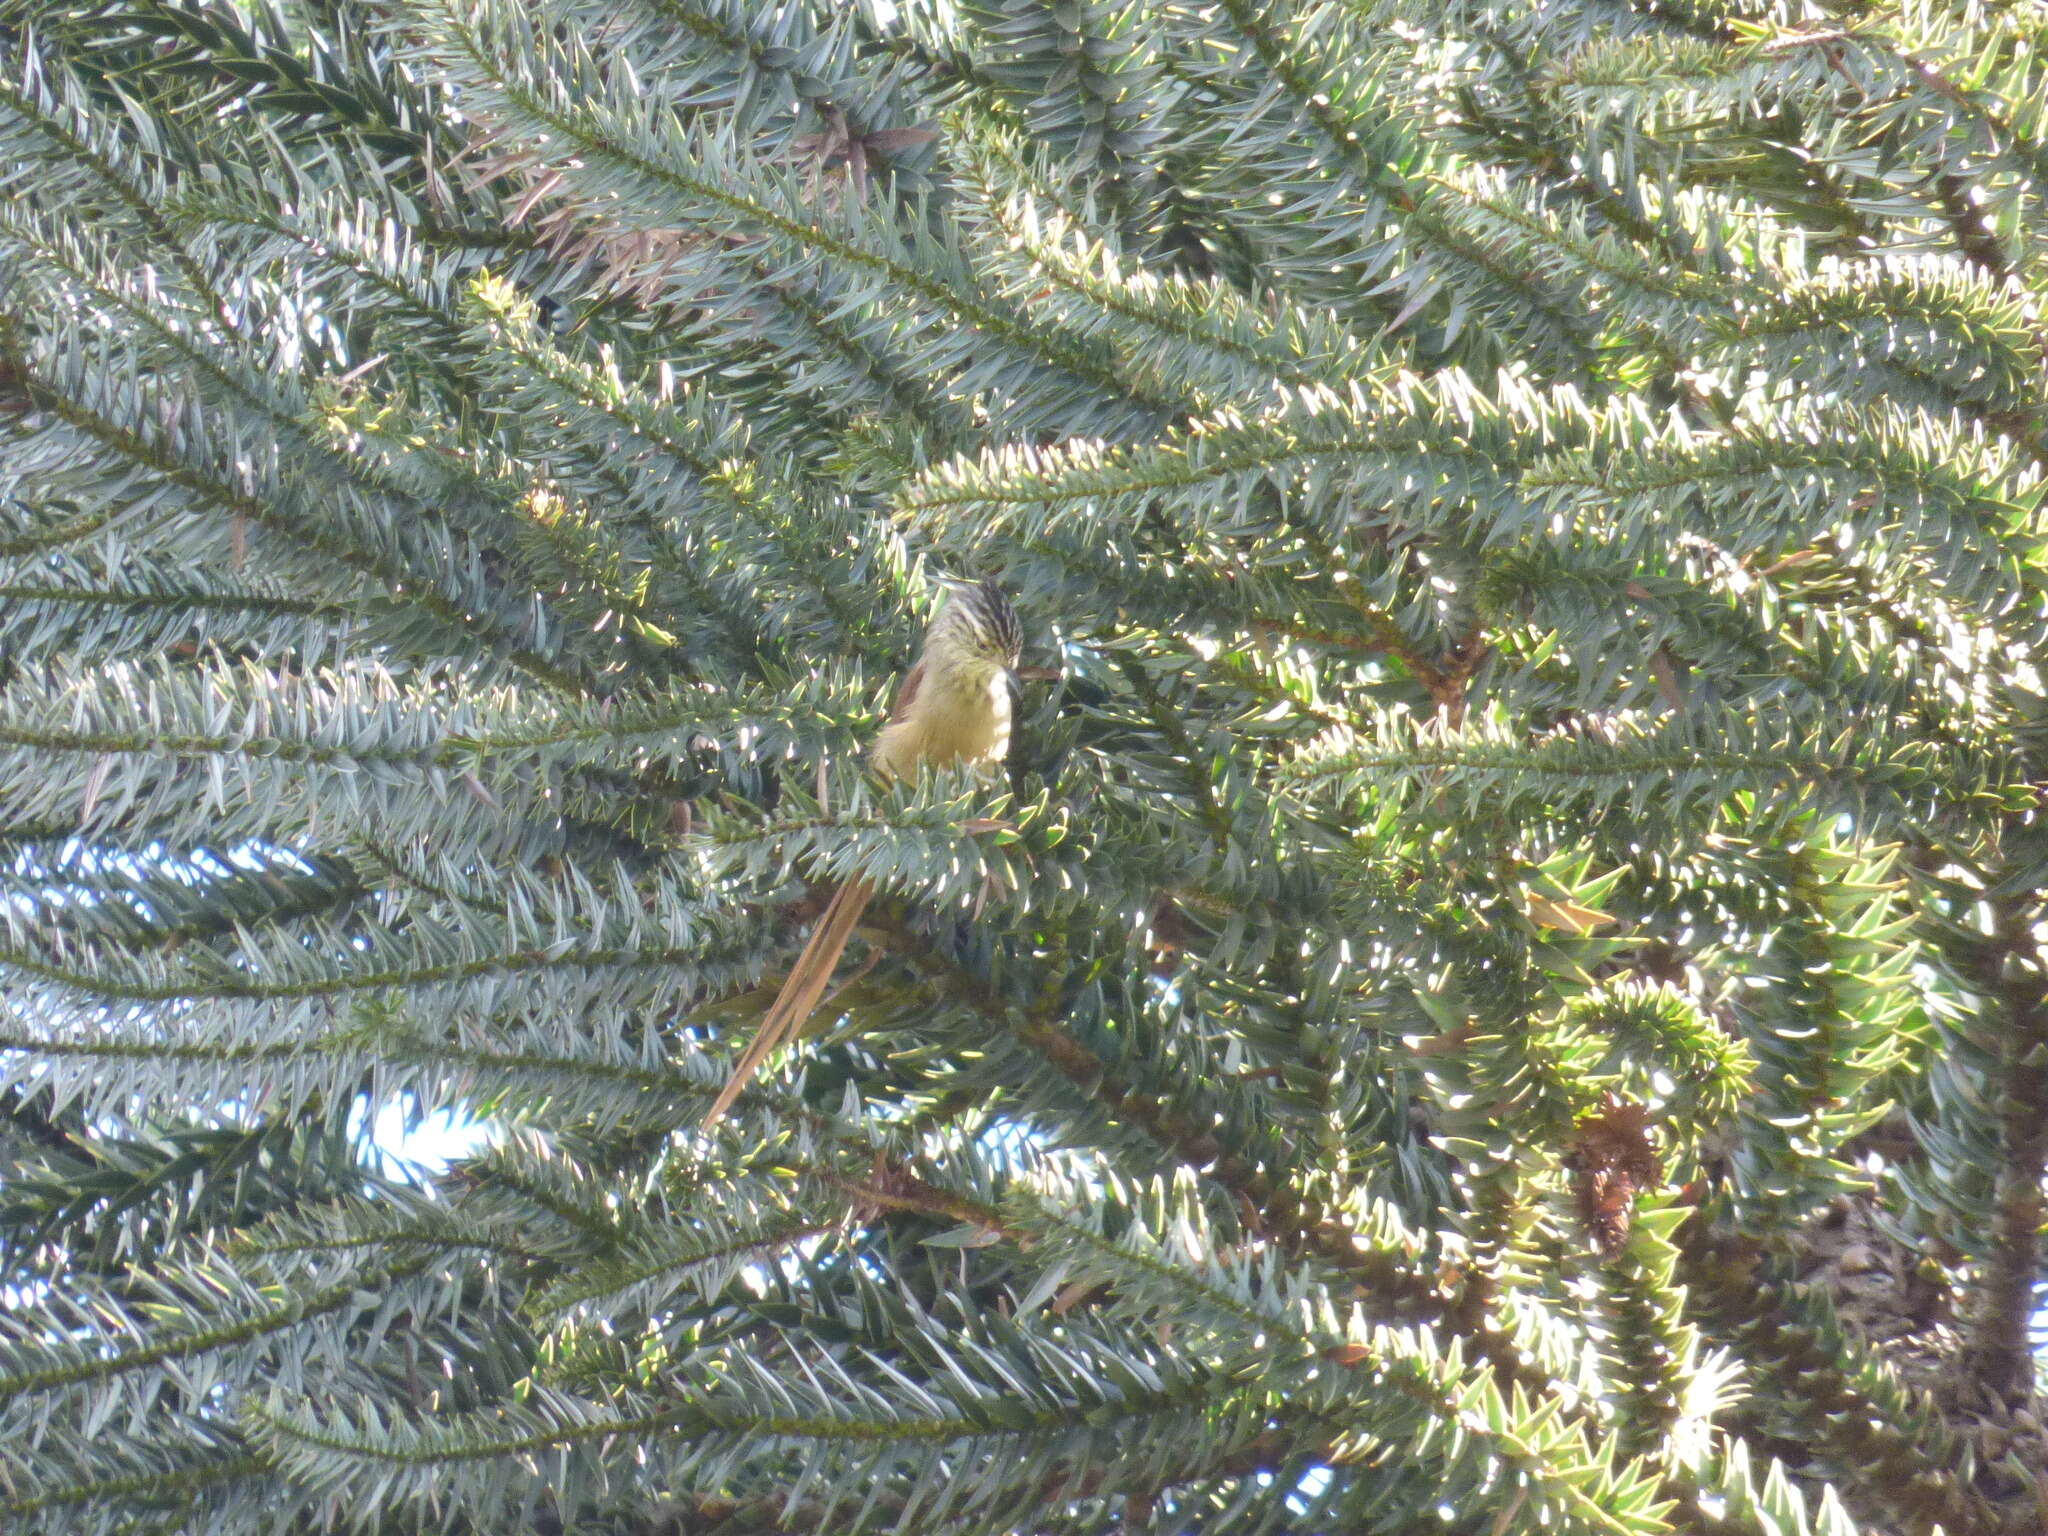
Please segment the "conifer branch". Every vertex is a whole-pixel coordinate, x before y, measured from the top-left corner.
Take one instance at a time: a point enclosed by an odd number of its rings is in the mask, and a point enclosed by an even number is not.
[[[2018,1407],[2035,1400],[2039,1368],[2032,1341],[2041,1283],[2041,1234],[2048,1217],[2043,1179],[2048,1179],[2048,984],[2043,983],[2032,903],[1996,898],[1994,933],[1980,951],[1969,980],[1998,1008],[1998,1070],[1995,1108],[1999,1158],[1983,1279],[1978,1288],[1965,1356],[1971,1376],[1995,1397]]]
[[[1521,1357],[1508,1335],[1484,1315],[1484,1304],[1475,1294],[1459,1301],[1446,1297],[1434,1282],[1404,1269],[1397,1259],[1378,1251],[1369,1237],[1351,1230],[1223,1145],[1210,1129],[1193,1124],[1174,1109],[1133,1090],[1108,1063],[1047,1016],[1018,1016],[981,982],[957,966],[921,936],[902,926],[887,926],[892,948],[934,968],[946,993],[1009,1030],[1084,1094],[1139,1127],[1189,1168],[1241,1200],[1255,1216],[1259,1229],[1281,1249],[1333,1266],[1374,1297],[1390,1318],[1439,1321],[1453,1334],[1468,1339],[1508,1382],[1540,1389],[1551,1385],[1547,1376]]]
[[[1801,1407],[1800,1422],[1826,1427],[1814,1438],[1835,1472],[1870,1509],[1910,1521],[1907,1531],[1924,1536],[1938,1526],[1960,1536],[2017,1536],[1997,1513],[1976,1499],[1957,1472],[1957,1451],[1930,1413],[1895,1384],[1828,1320],[1818,1324],[1812,1299],[1803,1306],[1770,1278],[1761,1246],[1753,1240],[1716,1232],[1703,1207],[1678,1231],[1678,1277],[1699,1306],[1702,1320],[1719,1337],[1739,1340],[1765,1373],[1773,1391]],[[1890,1400],[1874,1402],[1862,1389],[1874,1372]]]
[[[275,1477],[278,1469],[272,1458],[259,1454],[226,1455],[225,1450],[214,1459],[195,1462],[169,1470],[111,1477],[42,1490],[0,1502],[0,1512],[25,1518],[49,1514],[74,1506],[105,1502],[117,1505],[132,1500],[162,1510],[191,1506],[207,1489],[223,1483],[263,1481]]]
[[[2048,1161],[2048,963],[2037,951],[2047,580],[2041,379],[2048,95],[2041,17],[1873,1],[1851,18],[1729,20],[1712,1],[1503,0],[858,0],[265,0],[0,0],[0,1221],[0,1508],[67,1535],[445,1525],[536,1534],[720,1521],[748,1530],[1548,1530],[1576,1536],[2032,1536],[2043,1520],[2028,1338]],[[859,766],[912,625],[953,578],[996,583],[1023,621],[1003,775],[873,786]],[[748,1019],[805,904],[799,874],[887,891],[817,1034],[702,1135],[722,1037]],[[1880,1300],[1839,1224],[1852,1189],[1901,1294]]]
[[[0,1405],[30,1393],[112,1379],[239,1344],[251,1343],[300,1326],[305,1321],[361,1304],[366,1285],[404,1281],[419,1275],[429,1267],[427,1257],[398,1259],[351,1275],[342,1282],[294,1296],[284,1305],[250,1313],[216,1327],[167,1331],[151,1343],[96,1349],[13,1346],[0,1361]]]
[[[126,209],[207,305],[226,335],[235,336],[240,330],[233,311],[213,280],[164,216],[158,189],[136,184],[139,179],[80,134],[76,128],[60,120],[62,109],[54,98],[37,99],[0,76],[0,102],[45,141],[83,167]]]
[[[59,385],[38,374],[23,346],[15,322],[0,315],[0,364],[4,364],[34,392],[38,405],[109,450],[237,518],[269,529],[323,557],[404,590],[409,572],[403,572],[357,546],[282,513],[275,504],[250,495],[179,457],[167,446],[64,396]],[[506,639],[500,626],[467,611],[432,589],[408,592],[408,599],[463,635],[477,633],[501,643],[509,661],[551,686],[571,695],[584,693],[584,679],[518,642]]]
[[[614,166],[647,187],[695,199],[790,244],[888,282],[894,290],[909,295],[967,327],[1000,340],[1035,359],[1066,372],[1083,385],[1125,394],[1129,385],[1103,370],[1098,360],[1060,338],[1043,333],[1011,313],[999,312],[926,272],[815,221],[802,221],[739,189],[678,169],[679,162],[660,162],[610,138],[506,69],[465,16],[450,12],[441,18],[481,82],[524,118],[600,163]],[[1152,400],[1140,402],[1159,415],[1171,414],[1171,402]]]

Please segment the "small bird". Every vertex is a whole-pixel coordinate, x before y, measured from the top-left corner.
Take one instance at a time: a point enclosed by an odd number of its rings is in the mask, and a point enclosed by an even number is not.
[[[871,766],[884,779],[914,778],[921,766],[999,765],[1007,755],[1012,714],[1011,695],[1021,650],[1021,627],[1009,599],[991,582],[954,586],[925,634],[920,657],[903,679],[886,723],[871,753]],[[869,880],[855,877],[836,892],[762,1022],[706,1116],[706,1129],[720,1120],[768,1055],[796,1034],[821,1001],[839,959],[876,887]]]

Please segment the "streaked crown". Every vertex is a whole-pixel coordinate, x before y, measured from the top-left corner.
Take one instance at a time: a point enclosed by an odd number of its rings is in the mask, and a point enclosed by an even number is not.
[[[993,582],[953,585],[946,604],[933,624],[934,633],[944,630],[967,641],[975,650],[1006,668],[1016,666],[1022,645],[1021,623],[1009,599]]]

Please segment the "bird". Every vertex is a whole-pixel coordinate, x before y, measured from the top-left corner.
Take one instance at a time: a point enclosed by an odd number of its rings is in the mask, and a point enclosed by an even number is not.
[[[1007,756],[1022,635],[1019,619],[1007,595],[991,581],[954,584],[926,631],[918,660],[903,677],[887,720],[870,754],[870,767],[882,781],[914,778],[921,769],[963,764],[983,768],[1001,764]],[[761,1023],[705,1117],[706,1130],[723,1117],[768,1056],[797,1033],[821,1001],[839,959],[875,889],[873,881],[856,876],[835,893]]]

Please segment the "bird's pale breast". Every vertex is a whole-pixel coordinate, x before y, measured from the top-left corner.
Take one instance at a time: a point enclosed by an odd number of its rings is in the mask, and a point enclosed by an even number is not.
[[[984,764],[999,762],[1007,755],[1011,718],[1010,699],[1006,680],[999,671],[980,681],[934,679],[929,673],[906,717],[883,728],[872,755],[876,768],[888,777],[914,777],[919,765],[945,766],[957,763]]]

